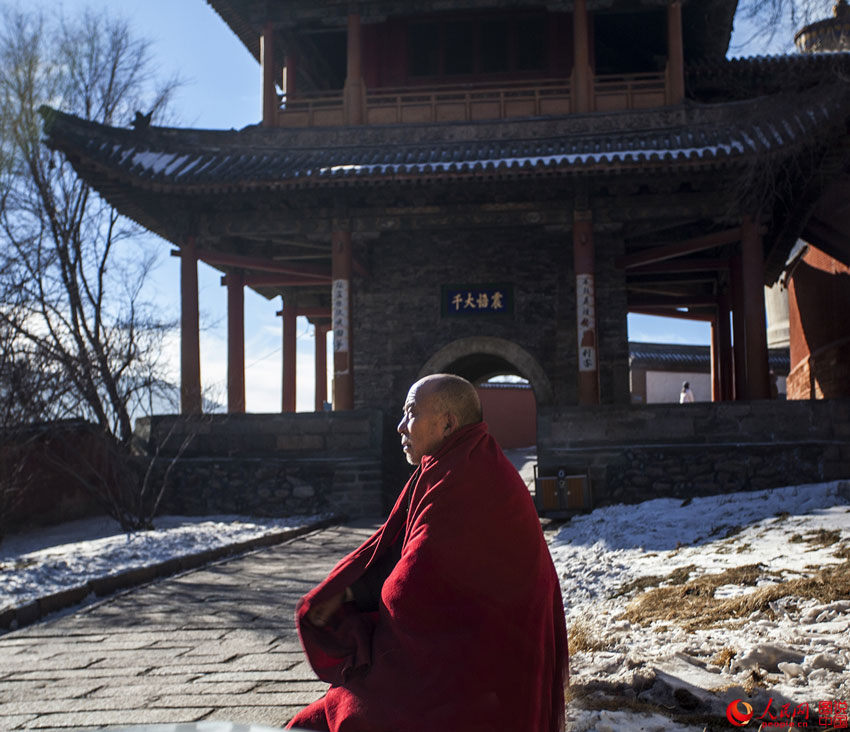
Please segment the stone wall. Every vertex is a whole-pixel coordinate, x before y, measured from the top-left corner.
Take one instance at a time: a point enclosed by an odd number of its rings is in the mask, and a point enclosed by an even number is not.
[[[571,230],[551,230],[539,225],[505,226],[493,215],[488,222],[472,221],[469,229],[454,228],[385,232],[376,238],[356,241],[354,255],[369,272],[369,278],[356,277],[353,288],[355,406],[381,409],[387,416],[385,423],[387,492],[385,503],[388,508],[409,472],[400,450],[395,429],[408,388],[435,354],[460,343],[470,343],[469,351],[443,367],[474,381],[495,373],[517,373],[531,380],[538,403],[571,404],[577,403],[576,303]],[[596,255],[596,278],[601,396],[603,403],[629,403],[627,322],[623,270],[615,268],[615,260],[622,252],[622,242],[599,237]],[[514,287],[514,315],[482,315],[475,317],[444,317],[441,308],[441,285],[467,285],[508,282]],[[509,354],[512,347],[537,364],[548,394],[541,398],[541,384]],[[488,339],[511,347],[484,355],[475,350],[474,342]]]
[[[154,485],[167,484],[161,513],[200,515],[235,513],[263,516],[281,516],[332,511],[350,516],[379,515],[382,511],[382,414],[371,409],[347,412],[207,415],[194,417],[162,416],[140,419],[136,426],[136,449],[153,461]]]
[[[571,231],[551,231],[538,226],[486,228],[480,228],[390,232],[355,244],[355,256],[369,269],[369,278],[356,278],[353,289],[355,399],[357,406],[382,409],[389,414],[399,414],[407,391],[425,364],[440,350],[459,340],[485,337],[509,342],[526,351],[542,368],[551,383],[551,399],[556,405],[577,403],[576,306]],[[615,268],[615,260],[622,251],[621,242],[600,237],[597,243],[596,280],[601,392],[602,403],[629,403],[626,303],[623,270]],[[513,286],[515,305],[513,315],[484,315],[465,317],[444,317],[441,308],[441,286],[508,283]],[[482,366],[471,357],[456,364],[456,372],[478,379],[496,359]]]
[[[115,476],[120,475],[120,454],[114,439],[96,425],[82,420],[61,420],[33,425],[24,425],[3,432],[0,442],[0,538],[6,530],[19,530],[27,526],[49,525],[102,514],[102,507],[96,495],[107,496],[117,483]]]
[[[538,462],[540,475],[555,475],[560,467],[570,474],[589,472],[594,505],[635,502],[658,497],[688,497],[850,478],[850,399],[812,401],[757,401],[674,405],[578,407],[539,410],[538,427]]]

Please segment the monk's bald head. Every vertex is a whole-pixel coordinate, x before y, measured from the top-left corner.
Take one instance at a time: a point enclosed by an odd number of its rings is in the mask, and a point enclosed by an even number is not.
[[[448,437],[462,427],[481,421],[482,413],[479,398],[473,385],[461,377],[449,374],[436,374],[421,379],[411,386],[404,405],[402,418],[397,429],[402,438],[402,447],[408,461],[415,465],[420,463],[423,456],[434,454]]]
[[[421,395],[425,395],[434,400],[434,406],[441,412],[447,412],[454,415],[458,420],[458,428],[482,421],[482,409],[476,389],[469,381],[457,375],[444,373],[440,373],[424,377],[413,385]]]

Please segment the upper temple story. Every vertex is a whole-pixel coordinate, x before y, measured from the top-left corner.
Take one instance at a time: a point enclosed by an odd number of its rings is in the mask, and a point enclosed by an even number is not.
[[[291,127],[478,121],[654,108],[681,104],[687,97],[685,67],[725,59],[738,0],[563,0],[549,3],[497,0],[396,0],[352,3],[335,0],[207,0],[263,67],[263,125]]]

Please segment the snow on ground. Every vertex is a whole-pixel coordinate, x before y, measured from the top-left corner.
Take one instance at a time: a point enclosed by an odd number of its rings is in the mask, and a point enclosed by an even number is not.
[[[572,649],[568,732],[631,732],[727,730],[726,707],[738,699],[741,715],[752,709],[752,729],[773,717],[778,724],[783,703],[789,711],[808,704],[810,727],[824,728],[821,702],[831,703],[833,711],[850,701],[850,599],[846,585],[841,599],[779,597],[765,610],[704,627],[685,629],[674,618],[643,623],[622,617],[637,597],[677,571],[680,577],[665,584],[680,583],[755,564],[757,579],[750,587],[734,581],[713,590],[714,598],[738,598],[773,584],[789,582],[850,561],[850,482],[836,482],[686,500],[660,499],[636,505],[603,507],[546,532],[561,581],[570,633],[585,638]],[[265,519],[220,516],[200,519],[161,517],[155,531],[125,535],[109,519],[90,520],[5,538],[0,546],[0,607],[24,602],[106,574],[304,524],[320,517]]]
[[[175,516],[163,516],[155,519],[155,530],[145,532],[123,533],[117,521],[106,517],[84,519],[22,533],[7,535],[0,543],[0,610],[8,606],[20,606],[40,597],[85,584],[93,579],[191,554],[247,541],[265,535],[308,525],[329,515],[283,518],[251,518],[236,516],[212,516],[200,518]]]
[[[616,505],[571,519],[550,540],[550,548],[560,576],[571,637],[579,629],[591,641],[571,653],[572,702],[569,709],[570,731],[702,730],[709,715],[723,720],[718,729],[731,729],[726,719],[726,707],[736,699],[751,705],[753,726],[769,721],[782,722],[781,705],[790,703],[789,712],[809,704],[809,727],[825,727],[818,713],[822,702],[850,704],[850,597],[845,580],[843,599],[830,601],[783,597],[772,602],[769,609],[704,628],[685,629],[673,618],[642,625],[622,617],[627,608],[644,589],[660,585],[662,580],[644,580],[645,587],[621,594],[623,587],[642,578],[667,578],[677,569],[692,579],[754,564],[759,578],[753,588],[734,584],[717,587],[714,598],[736,598],[772,583],[781,583],[808,576],[829,565],[850,562],[850,482],[837,482],[693,499],[659,499],[632,506]],[[670,719],[685,720],[690,713],[700,724],[679,725]],[[635,711],[645,704],[666,714]],[[744,715],[748,707],[737,705]]]

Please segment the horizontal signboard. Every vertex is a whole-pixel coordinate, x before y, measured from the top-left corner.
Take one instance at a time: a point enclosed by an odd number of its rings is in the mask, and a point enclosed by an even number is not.
[[[468,317],[496,315],[513,315],[514,309],[513,284],[497,283],[495,284],[483,284],[443,285],[442,290],[442,302],[441,309],[443,317]]]

